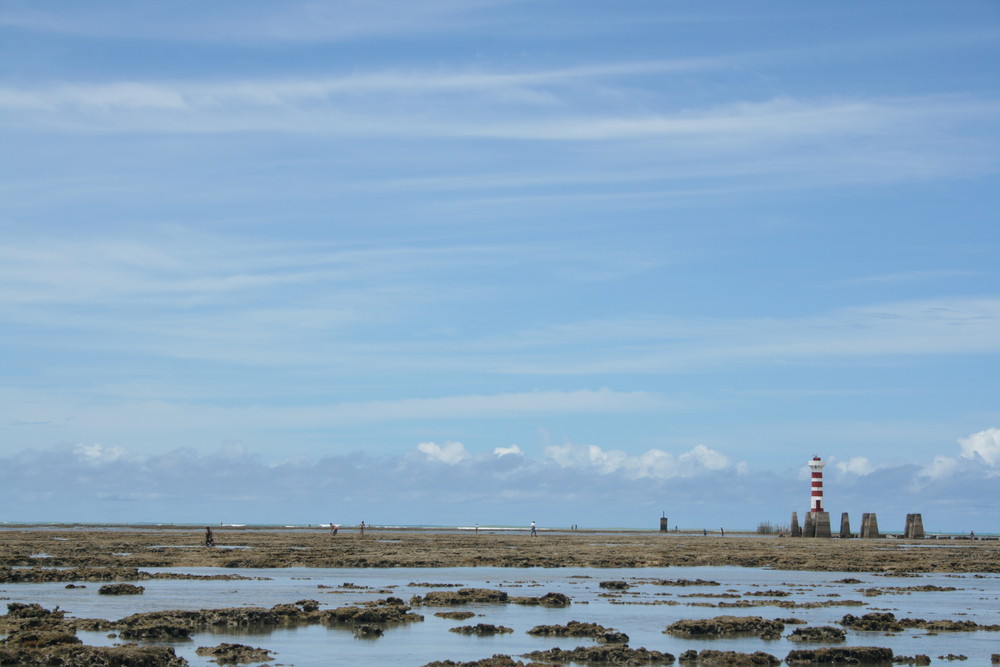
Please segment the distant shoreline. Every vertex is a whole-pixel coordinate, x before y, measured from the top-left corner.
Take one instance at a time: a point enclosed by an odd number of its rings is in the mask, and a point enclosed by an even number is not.
[[[626,568],[724,566],[820,571],[867,572],[898,576],[924,572],[1000,572],[1000,542],[995,538],[971,539],[967,536],[918,540],[884,539],[797,538],[743,534],[662,533],[657,531],[540,531],[536,539],[525,530],[473,531],[450,528],[366,528],[363,535],[357,526],[343,526],[335,536],[329,529],[313,528],[212,527],[216,547],[204,547],[204,525],[147,526],[62,524],[29,527],[3,526],[0,544],[0,568],[110,568],[126,578],[141,568],[356,568],[535,567]]]
[[[202,530],[208,525],[214,529],[252,531],[309,531],[328,532],[331,524],[180,523],[143,523],[25,522],[0,521],[0,530],[179,530],[183,531]],[[528,532],[528,526],[492,525],[430,525],[366,524],[365,529],[372,531],[425,532],[430,533],[453,532],[510,533]],[[537,532],[551,534],[615,534],[704,536],[704,529],[672,529],[668,531],[653,529],[613,527],[539,527]],[[966,533],[950,532],[927,532],[925,539],[934,540],[942,539],[979,541],[1000,540],[1000,533],[976,533],[973,537]],[[725,529],[725,537],[757,537],[763,539],[778,538],[779,534],[759,534],[754,530]],[[882,530],[883,538],[901,539],[903,530]],[[357,524],[339,523],[338,528],[346,531],[357,530]],[[719,536],[721,531],[708,529],[707,535]],[[831,539],[840,539],[836,534]]]

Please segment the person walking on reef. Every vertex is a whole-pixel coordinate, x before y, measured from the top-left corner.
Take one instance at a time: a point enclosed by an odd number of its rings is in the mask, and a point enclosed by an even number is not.
[[[725,533],[723,528],[720,527],[720,535],[721,537],[725,537]]]
[[[338,526],[332,522],[330,524],[331,531],[331,535],[336,536],[338,533]]]
[[[205,542],[205,547],[215,547],[215,542],[213,532],[210,527],[206,527]]]
[[[537,534],[536,525],[535,521],[531,521],[530,528],[530,536],[533,537],[537,537]]]
[[[360,525],[359,523],[360,534],[363,538],[365,527],[365,522],[361,521]]]

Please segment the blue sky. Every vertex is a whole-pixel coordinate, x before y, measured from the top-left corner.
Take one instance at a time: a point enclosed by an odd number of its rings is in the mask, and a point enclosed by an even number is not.
[[[877,512],[885,526],[922,511],[928,530],[995,530],[1000,500],[1000,186],[1000,6],[996,2],[758,3],[506,1],[77,3],[0,0],[0,481],[9,490],[0,520],[471,523],[656,527],[662,511],[683,527],[783,522],[809,505],[805,463],[815,452],[827,459],[827,507],[833,512]]]

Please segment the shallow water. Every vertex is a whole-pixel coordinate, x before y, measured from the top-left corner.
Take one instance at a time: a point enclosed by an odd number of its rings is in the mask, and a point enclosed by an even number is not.
[[[515,605],[470,605],[462,607],[478,615],[462,622],[437,618],[432,614],[452,607],[417,607],[426,620],[390,628],[378,639],[356,639],[349,629],[333,629],[318,625],[287,629],[196,633],[192,641],[170,644],[193,665],[215,665],[194,652],[197,647],[233,641],[275,651],[275,663],[298,666],[349,663],[421,665],[434,660],[470,661],[501,653],[515,656],[534,650],[594,645],[592,639],[533,637],[525,632],[539,624],[564,624],[572,620],[597,623],[629,634],[629,645],[678,654],[688,649],[765,651],[783,659],[790,650],[817,646],[782,639],[767,641],[755,637],[703,640],[680,638],[661,633],[667,625],[681,619],[730,615],[804,619],[812,626],[835,625],[845,615],[891,610],[898,617],[969,620],[982,624],[1000,624],[1000,577],[993,575],[925,575],[918,577],[888,577],[854,573],[780,571],[748,568],[703,567],[623,569],[563,568],[272,569],[166,568],[149,570],[195,574],[232,574],[269,579],[250,581],[154,580],[140,583],[146,590],[142,596],[98,596],[99,583],[86,583],[86,588],[66,589],[64,584],[8,584],[0,586],[0,596],[11,602],[37,602],[50,609],[57,605],[71,616],[116,619],[141,611],[257,606],[264,607],[306,599],[317,599],[325,609],[393,596],[405,599],[443,588],[408,586],[412,582],[503,589],[513,596],[540,596],[550,591],[567,594],[574,602],[569,608],[553,609]],[[962,654],[969,657],[967,664],[989,664],[991,653],[1000,653],[1000,633],[986,632],[928,634],[922,630],[909,630],[894,636],[849,631],[845,646],[885,646],[899,655],[931,655]],[[865,605],[794,609],[771,606],[748,608],[716,608],[689,605],[735,601],[713,597],[681,597],[734,593],[746,600],[764,599],[747,593],[771,589],[792,592],[783,599],[797,602],[859,600]],[[451,627],[485,622],[512,628],[514,633],[485,638],[448,632]],[[924,585],[955,587],[955,591],[893,592],[865,598],[863,588],[904,588]],[[651,582],[660,579],[714,580],[719,586],[659,586]],[[101,633],[80,633],[80,638],[88,644],[109,645],[117,642]],[[631,584],[628,591],[607,591],[598,585],[607,580],[623,580]],[[846,577],[861,579],[861,584],[833,583]],[[786,635],[799,626],[786,626]],[[364,589],[342,587],[345,582]],[[654,604],[671,600],[678,605]]]

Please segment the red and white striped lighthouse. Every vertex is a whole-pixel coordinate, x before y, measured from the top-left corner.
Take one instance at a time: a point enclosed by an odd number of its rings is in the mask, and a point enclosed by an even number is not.
[[[824,512],[823,505],[823,490],[822,471],[825,464],[817,454],[807,463],[811,471],[811,501],[810,512]]]

